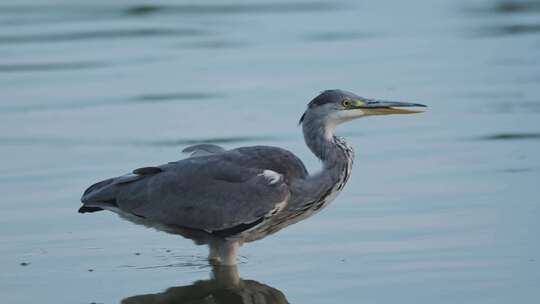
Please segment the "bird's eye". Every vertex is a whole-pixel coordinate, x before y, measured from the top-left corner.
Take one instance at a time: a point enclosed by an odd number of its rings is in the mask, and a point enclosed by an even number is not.
[[[342,101],[342,106],[347,108],[351,106],[352,104],[351,100],[346,99]]]

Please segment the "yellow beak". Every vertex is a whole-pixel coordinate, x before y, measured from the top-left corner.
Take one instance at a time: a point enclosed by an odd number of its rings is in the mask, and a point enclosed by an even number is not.
[[[357,107],[363,111],[367,115],[378,115],[401,114],[410,114],[421,113],[425,111],[419,108],[425,108],[426,106],[422,104],[401,102],[383,101],[368,99],[356,102]],[[414,109],[403,109],[405,108],[416,108]]]

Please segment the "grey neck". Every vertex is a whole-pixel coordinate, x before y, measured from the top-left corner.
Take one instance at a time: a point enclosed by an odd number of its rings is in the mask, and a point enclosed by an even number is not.
[[[308,200],[315,200],[323,198],[324,195],[328,195],[329,191],[339,191],[347,180],[350,174],[353,158],[353,152],[342,139],[339,139],[334,136],[335,125],[317,117],[306,115],[302,124],[305,142],[310,149],[323,163],[323,167],[321,171],[297,183],[293,190],[297,190],[301,196]]]
[[[325,169],[331,169],[346,161],[347,156],[340,145],[338,145],[337,139],[334,135],[335,125],[329,123],[316,117],[307,116],[302,125],[305,142],[310,149],[323,163]]]

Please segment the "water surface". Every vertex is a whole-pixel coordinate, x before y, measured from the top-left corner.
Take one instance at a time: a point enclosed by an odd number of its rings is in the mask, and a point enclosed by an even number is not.
[[[142,167],[182,158],[181,150],[191,143],[212,142],[228,147],[259,144],[283,146],[297,154],[314,173],[320,165],[304,145],[297,122],[308,101],[325,88],[343,88],[367,97],[427,103],[430,111],[422,115],[368,118],[342,126],[339,131],[357,151],[352,179],[336,201],[317,216],[242,248],[238,270],[248,289],[295,303],[536,303],[540,284],[539,250],[540,110],[540,3],[536,1],[459,0],[379,1],[180,1],[62,1],[24,0],[0,3],[0,209],[0,293],[5,303],[132,303],[142,298],[162,299],[213,285],[204,247],[195,247],[190,241],[132,225],[108,213],[77,215],[81,191],[94,181]]]

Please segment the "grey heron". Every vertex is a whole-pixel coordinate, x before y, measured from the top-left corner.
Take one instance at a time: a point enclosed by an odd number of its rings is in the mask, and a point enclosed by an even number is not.
[[[79,209],[80,213],[109,210],[132,222],[192,239],[198,245],[207,244],[209,248],[209,260],[212,264],[235,265],[238,248],[245,243],[261,239],[285,227],[307,218],[318,212],[330,203],[344,187],[351,173],[354,155],[353,150],[343,138],[334,136],[334,129],[341,123],[369,115],[406,114],[423,112],[417,107],[426,107],[422,104],[386,101],[364,98],[344,90],[326,90],[313,99],[300,119],[306,145],[322,162],[322,169],[314,174],[309,174],[301,160],[292,153],[282,148],[267,146],[251,146],[227,150],[219,146],[210,144],[200,144],[188,147],[183,150],[191,154],[188,158],[158,166],[135,169],[131,173],[101,181],[87,188],[81,199],[83,206]]]

